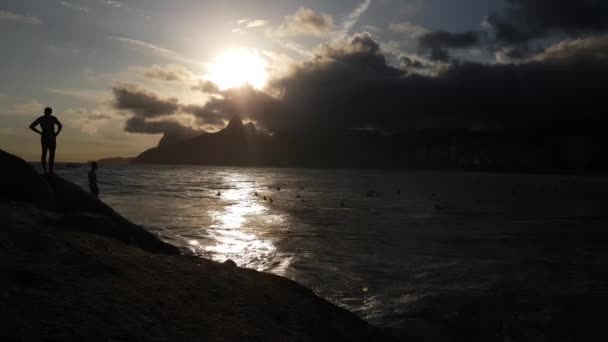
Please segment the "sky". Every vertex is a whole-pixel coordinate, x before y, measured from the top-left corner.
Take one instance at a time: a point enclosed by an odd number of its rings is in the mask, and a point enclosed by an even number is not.
[[[157,144],[163,133],[220,130],[234,114],[268,132],[337,129],[376,129],[388,132],[426,128],[488,129],[508,125],[542,124],[579,117],[599,119],[600,96],[608,65],[608,4],[601,0],[574,1],[556,0],[410,0],[278,1],[120,0],[3,0],[0,4],[1,73],[5,81],[0,84],[0,148],[34,161],[39,158],[39,137],[27,128],[49,105],[65,127],[58,141],[57,161],[83,161],[107,157],[132,157]]]

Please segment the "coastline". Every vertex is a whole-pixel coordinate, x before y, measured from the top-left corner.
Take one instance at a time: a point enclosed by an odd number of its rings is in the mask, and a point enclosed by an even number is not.
[[[0,150],[0,174],[3,191],[0,197],[0,219],[4,228],[0,232],[0,282],[2,286],[0,314],[6,327],[0,333],[0,339],[20,341],[53,340],[92,340],[192,341],[196,340],[223,341],[243,340],[290,341],[342,340],[347,341],[391,341],[381,330],[368,324],[353,314],[318,297],[310,290],[286,278],[198,258],[180,255],[176,247],[160,241],[157,237],[127,220],[77,186],[58,177],[45,179],[24,161]]]

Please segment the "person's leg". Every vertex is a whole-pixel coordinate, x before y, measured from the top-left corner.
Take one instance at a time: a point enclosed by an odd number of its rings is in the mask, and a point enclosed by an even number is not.
[[[42,151],[41,158],[41,162],[43,170],[43,173],[46,174],[47,172],[46,162],[47,152],[48,148],[46,143],[43,138],[42,140],[41,138],[41,145]]]
[[[99,195],[99,190],[96,184],[89,184],[89,188],[91,193],[96,197],[100,196]]]
[[[53,174],[54,164],[55,155],[56,145],[55,139],[53,137],[52,141],[49,142],[49,169],[51,174]]]

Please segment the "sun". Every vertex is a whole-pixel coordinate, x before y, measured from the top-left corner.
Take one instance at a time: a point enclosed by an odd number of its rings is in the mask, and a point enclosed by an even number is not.
[[[268,77],[266,69],[267,65],[266,61],[255,52],[247,49],[232,49],[226,51],[216,58],[214,62],[209,66],[206,78],[218,85],[221,90],[238,87],[248,84],[255,88],[260,89],[266,85]]]

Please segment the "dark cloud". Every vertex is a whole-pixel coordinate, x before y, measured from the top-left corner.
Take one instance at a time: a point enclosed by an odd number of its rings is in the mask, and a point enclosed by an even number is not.
[[[113,87],[113,91],[115,99],[114,104],[115,108],[123,110],[129,110],[134,114],[141,117],[152,118],[173,115],[179,108],[178,100],[174,98],[165,99],[161,99],[155,94],[145,90],[139,89],[136,87],[127,85]]]
[[[319,68],[326,69],[333,67],[337,69],[343,69],[344,73],[359,72],[385,74],[395,76],[400,76],[403,74],[401,70],[392,67],[387,64],[385,55],[381,51],[379,44],[374,41],[369,34],[357,34],[348,41],[332,44],[325,44],[317,53],[313,61],[305,63],[296,69],[292,77],[298,78],[297,74],[302,72],[307,69],[315,69]],[[280,80],[275,83],[281,84]]]
[[[591,33],[608,32],[608,1],[602,0],[508,0],[509,6],[505,12],[500,14],[494,14],[488,17],[488,23],[492,25],[496,31],[497,39],[501,42],[511,44],[522,43],[534,38],[545,37],[561,33],[573,36],[579,36]]]
[[[194,76],[194,74],[184,67],[180,65],[169,65],[165,67],[155,65],[144,72],[144,75],[149,78],[161,80],[166,81],[178,81],[182,82],[191,80]]]
[[[430,51],[430,56],[432,60],[446,61],[449,60],[449,53],[448,49],[455,48],[465,48],[477,45],[480,41],[480,33],[471,31],[459,33],[452,33],[440,30],[426,33],[421,35],[418,40],[421,49]]]
[[[118,109],[128,110],[133,115],[125,122],[125,131],[133,133],[158,134],[164,133],[165,135],[176,136],[191,136],[197,130],[185,126],[178,122],[167,117],[177,113],[181,107],[177,99],[174,98],[164,99],[159,98],[156,94],[130,85],[113,86],[114,100],[114,106]],[[163,117],[163,120],[149,120]]]
[[[379,46],[369,35],[359,34],[347,40],[321,46],[313,59],[294,66],[288,75],[271,80],[266,93],[248,86],[216,92],[205,105],[181,105],[175,100],[162,100],[152,93],[116,88],[115,95],[122,108],[132,110],[136,116],[127,121],[127,131],[155,133],[183,127],[178,122],[150,120],[151,118],[178,111],[194,116],[199,124],[220,125],[234,116],[253,120],[261,127],[273,132],[294,132],[316,134],[323,131],[365,128],[374,128],[386,131],[407,131],[423,129],[477,129],[481,127],[538,126],[562,120],[577,120],[583,118],[602,119],[605,82],[608,76],[608,37],[596,37],[568,40],[548,48],[531,59],[525,59],[516,64],[454,63],[443,71],[426,75],[407,71],[424,65],[414,58],[401,59],[403,70],[389,65]],[[139,100],[125,101],[125,97]],[[151,110],[158,107],[164,110]]]
[[[286,113],[286,109],[279,100],[264,92],[255,89],[247,85],[242,87],[230,89],[222,92],[221,97],[216,97],[212,99],[203,106],[188,106],[189,112],[196,116],[199,122],[213,124],[217,122],[216,120],[228,120],[235,116],[251,119],[265,123],[274,127],[284,125],[283,120],[290,120],[290,116]]]
[[[171,120],[155,121],[151,121],[146,119],[142,117],[131,117],[126,121],[125,126],[125,131],[133,133],[159,134],[166,133],[178,132],[183,131],[188,131],[193,130],[189,127],[184,126],[176,121]]]
[[[410,68],[419,69],[424,68],[424,64],[420,61],[416,59],[406,56],[401,56],[400,59],[401,65],[406,69]]]
[[[171,120],[153,121],[139,117],[132,117],[125,122],[125,131],[133,133],[152,134],[163,134],[163,135],[157,146],[164,146],[173,144],[193,138],[205,133],[204,131],[194,129],[183,125],[176,121]]]
[[[220,125],[224,123],[228,118],[228,113],[215,110],[211,109],[208,105],[204,106],[200,105],[186,105],[181,108],[184,112],[192,114],[196,118],[199,123],[209,125]]]
[[[115,108],[130,111],[132,115],[126,122],[125,130],[129,132],[138,133],[147,133],[151,134],[164,133],[185,132],[185,127],[178,122],[168,119],[173,115],[178,113],[185,114],[189,114],[197,118],[197,124],[222,126],[236,111],[223,107],[220,110],[210,105],[205,106],[180,104],[177,98],[162,99],[152,92],[128,85],[123,86],[115,86],[113,89],[115,99],[114,104]],[[214,84],[210,82],[201,82],[195,88],[199,87],[207,92],[212,91],[225,97],[232,99],[230,91],[226,92],[220,92]],[[163,120],[155,120],[159,118],[166,118]]]
[[[200,80],[197,84],[192,87],[192,90],[198,91],[209,94],[219,94],[220,92],[218,85],[210,81],[206,80]]]
[[[358,35],[347,42],[323,46],[313,60],[297,66],[288,76],[273,80],[269,85],[277,97],[249,88],[229,91],[205,105],[202,110],[226,117],[237,115],[254,120],[271,131],[284,131],[317,132],[323,130],[371,127],[392,131],[437,127],[462,128],[541,124],[546,122],[587,117],[600,117],[605,79],[608,75],[608,61],[597,54],[579,48],[579,54],[571,51],[570,56],[558,59],[553,57],[517,64],[496,64],[456,63],[435,77],[408,73],[388,65],[377,44],[368,35]]]

